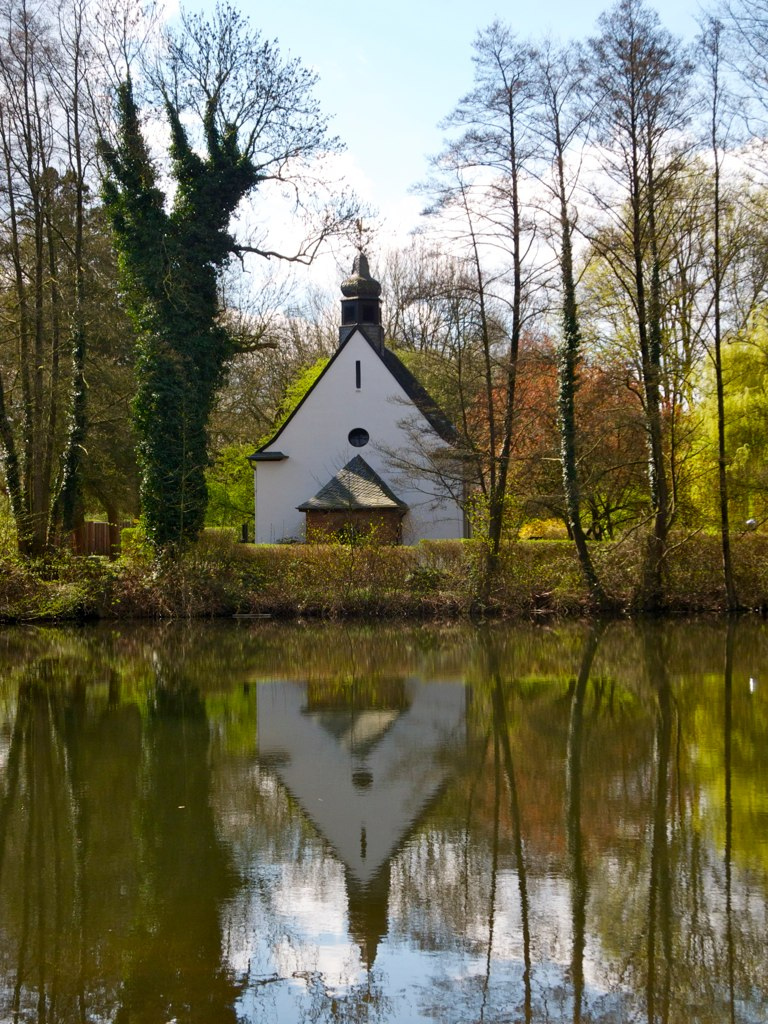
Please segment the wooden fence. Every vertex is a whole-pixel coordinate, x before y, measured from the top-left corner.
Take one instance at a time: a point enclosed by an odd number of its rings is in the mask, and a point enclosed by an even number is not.
[[[71,542],[74,553],[78,555],[102,555],[114,557],[120,553],[120,541],[121,525],[106,522],[86,521],[71,534]]]

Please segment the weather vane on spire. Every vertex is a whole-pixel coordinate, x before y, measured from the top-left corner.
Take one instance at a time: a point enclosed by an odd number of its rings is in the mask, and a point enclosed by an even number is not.
[[[364,226],[362,218],[355,219],[355,247],[360,255],[366,255],[367,242],[372,234],[372,229]]]

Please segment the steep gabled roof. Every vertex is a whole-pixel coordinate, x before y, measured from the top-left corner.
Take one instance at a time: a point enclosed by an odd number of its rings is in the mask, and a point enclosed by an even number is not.
[[[455,444],[458,440],[456,430],[431,396],[395,354],[387,348],[379,348],[368,335],[363,327],[358,325],[355,330],[339,346],[322,371],[294,409],[271,438],[263,444],[248,458],[252,461],[264,461],[266,453],[263,451],[275,443],[331,367],[354,333],[359,332],[382,361],[409,399],[424,417],[438,436],[449,444]],[[288,458],[280,453],[281,458]]]
[[[324,485],[316,495],[296,508],[300,511],[329,511],[391,509],[407,510],[407,506],[397,498],[388,486],[359,454]]]
[[[379,354],[384,363],[405,392],[409,399],[427,420],[438,435],[449,444],[456,444],[458,440],[457,433],[453,425],[424,387],[394,353],[384,347]]]

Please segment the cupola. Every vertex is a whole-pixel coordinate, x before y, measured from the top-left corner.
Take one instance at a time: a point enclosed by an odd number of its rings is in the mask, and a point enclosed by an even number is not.
[[[341,325],[339,329],[339,344],[343,345],[356,328],[361,328],[375,348],[380,351],[383,346],[383,331],[381,320],[380,283],[371,277],[367,257],[359,251],[354,260],[351,275],[342,282],[341,287],[343,297],[341,303]]]

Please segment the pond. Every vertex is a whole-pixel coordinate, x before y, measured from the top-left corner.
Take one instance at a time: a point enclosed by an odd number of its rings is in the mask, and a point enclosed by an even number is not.
[[[751,619],[732,624],[703,622],[649,624],[409,627],[206,623],[65,629],[5,628],[0,636],[0,1021],[208,1023],[384,1022],[388,1024],[712,1022],[763,1022],[768,1015],[768,625]]]

